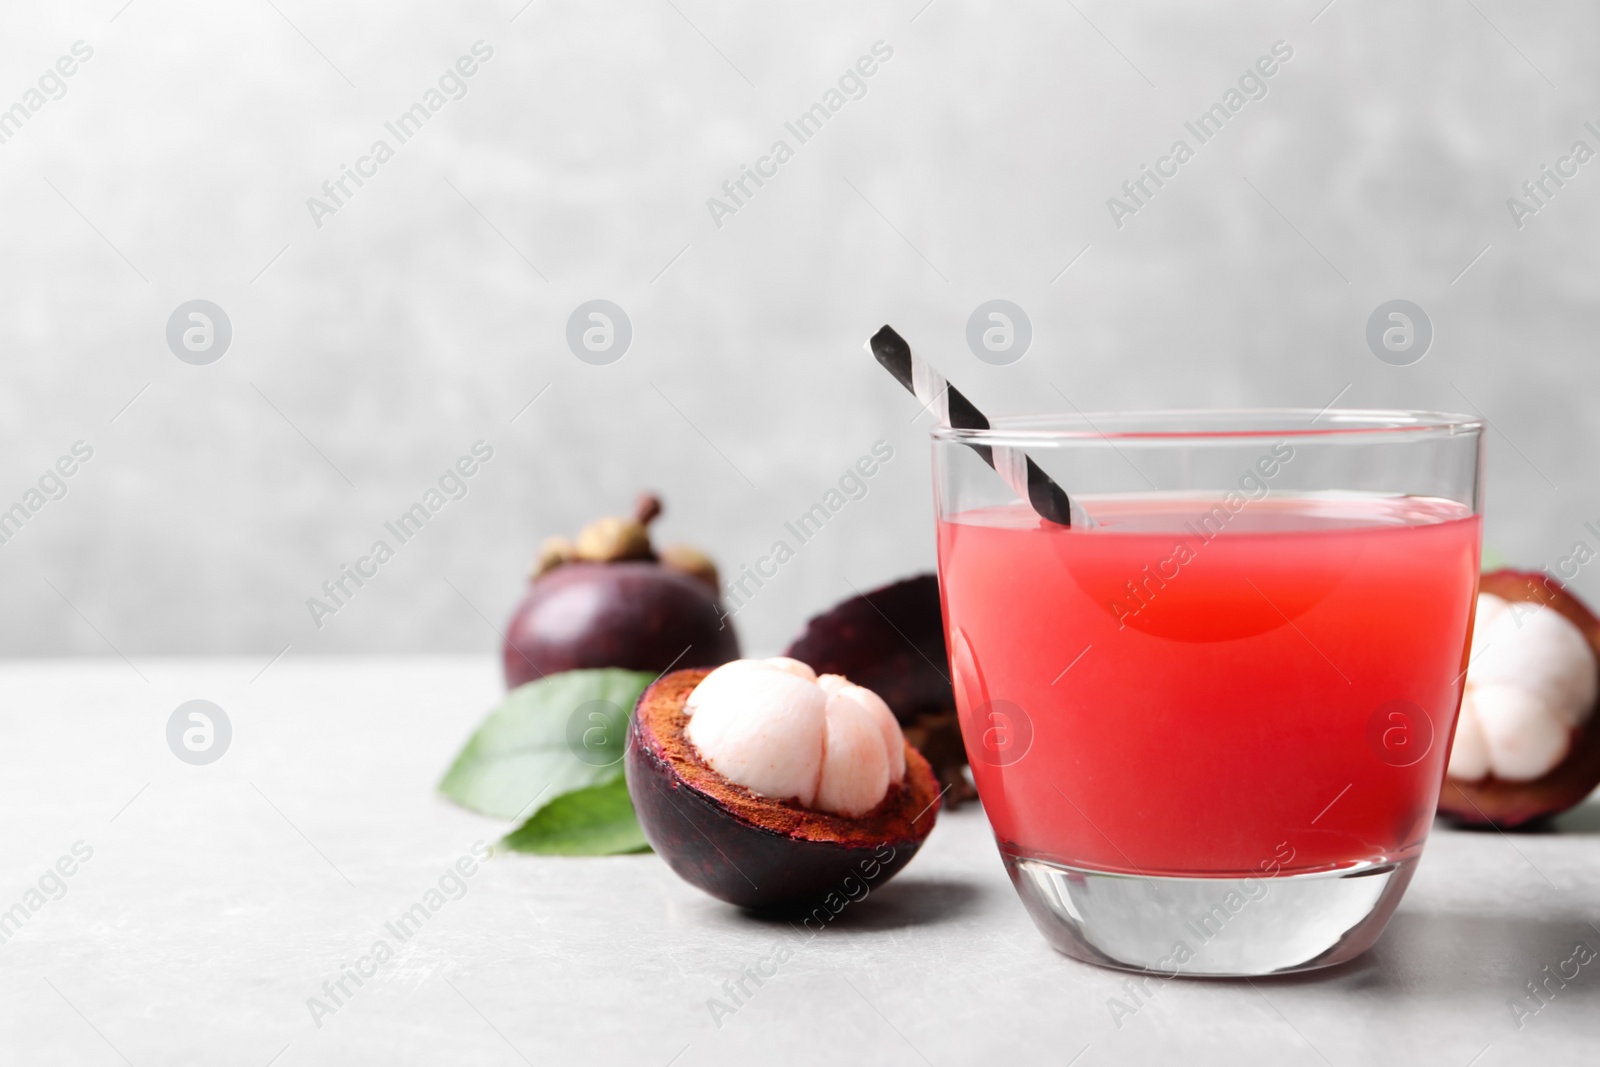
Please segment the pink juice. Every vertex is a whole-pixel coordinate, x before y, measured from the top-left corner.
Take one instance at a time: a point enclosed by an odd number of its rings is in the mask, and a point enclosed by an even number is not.
[[[939,525],[940,578],[954,686],[973,772],[1001,848],[1010,854],[1098,870],[1156,875],[1307,872],[1417,855],[1432,822],[1458,708],[1478,571],[1480,519],[1459,503],[1429,498],[1344,494],[1267,497],[1230,513],[1213,498],[1154,495],[1081,500],[1099,525],[1067,528],[1046,524],[1023,505],[965,511]]]

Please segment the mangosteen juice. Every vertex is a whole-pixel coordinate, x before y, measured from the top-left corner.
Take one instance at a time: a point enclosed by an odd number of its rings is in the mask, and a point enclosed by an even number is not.
[[[1022,506],[968,512],[940,524],[939,550],[956,692],[975,777],[1003,850],[1106,871],[1153,874],[1237,874],[1273,857],[1286,873],[1402,859],[1419,852],[1432,821],[1461,690],[1464,639],[1473,606],[1480,520],[1452,502],[1401,498],[1266,499],[1217,524],[1209,500],[1149,498],[1088,503],[1101,525],[1090,530],[1050,525]]]

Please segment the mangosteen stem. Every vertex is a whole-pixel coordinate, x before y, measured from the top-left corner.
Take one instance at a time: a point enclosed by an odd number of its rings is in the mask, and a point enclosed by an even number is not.
[[[641,525],[647,526],[660,515],[663,509],[660,498],[655,494],[647,491],[640,494],[636,503],[635,520]]]

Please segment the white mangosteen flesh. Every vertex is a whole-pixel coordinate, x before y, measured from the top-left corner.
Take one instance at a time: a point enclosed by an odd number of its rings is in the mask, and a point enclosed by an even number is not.
[[[893,713],[877,694],[838,675],[816,676],[809,666],[784,656],[761,660],[736,660],[715,669],[690,693],[685,705],[687,737],[705,762],[723,777],[761,796],[796,802],[811,809],[854,818],[868,814],[882,802],[892,784],[904,781],[906,771],[903,735]]]
[[[1447,772],[1453,778],[1470,782],[1490,775],[1509,782],[1537,779],[1556,767],[1569,754],[1574,734],[1591,716],[1600,682],[1595,655],[1580,629],[1553,608],[1528,602],[1510,603],[1494,594],[1479,594],[1471,653],[1458,725]]]

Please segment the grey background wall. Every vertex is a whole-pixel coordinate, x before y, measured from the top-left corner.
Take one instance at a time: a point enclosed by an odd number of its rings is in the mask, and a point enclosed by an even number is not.
[[[1480,411],[1491,419],[1488,540],[1510,560],[1555,566],[1600,514],[1594,418],[1600,161],[1588,163],[1519,228],[1505,202],[1600,123],[1599,11],[1582,3],[1278,3],[738,4],[705,0],[430,4],[96,0],[0,10],[0,106],[24,105],[0,151],[0,508],[23,500],[47,468],[81,439],[94,454],[0,551],[0,651],[8,655],[355,652],[492,649],[538,538],[627,507],[640,487],[665,494],[664,537],[702,543],[729,571],[756,558],[878,438],[896,457],[738,616],[748,649],[776,649],[815,611],[860,588],[932,565],[927,416],[860,351],[864,337],[886,320],[994,412],[1203,405],[1408,406]],[[348,605],[317,630],[304,603],[480,439],[494,458]],[[1437,332],[1426,358],[1403,368],[1379,362],[1363,339],[1371,311],[1393,297],[1418,302]],[[993,297],[1024,307],[1035,331],[1027,355],[1007,367],[980,362],[963,339],[968,315]],[[599,297],[625,308],[634,336],[622,359],[600,367],[576,359],[564,337],[573,309]],[[191,299],[213,300],[232,323],[229,349],[209,366],[180,362],[166,342],[168,316]],[[1205,145],[1184,130],[1280,40],[1294,53]],[[385,129],[480,40],[493,53],[404,145]],[[878,42],[893,53],[805,144],[785,129]],[[1196,154],[1119,228],[1106,201],[1183,137]],[[715,220],[706,203],[781,138],[795,151],[734,213]],[[306,203],[383,138],[394,154],[317,220]],[[93,52],[69,78],[32,87],[80,40]],[[1576,585],[1600,597],[1600,566]]]

